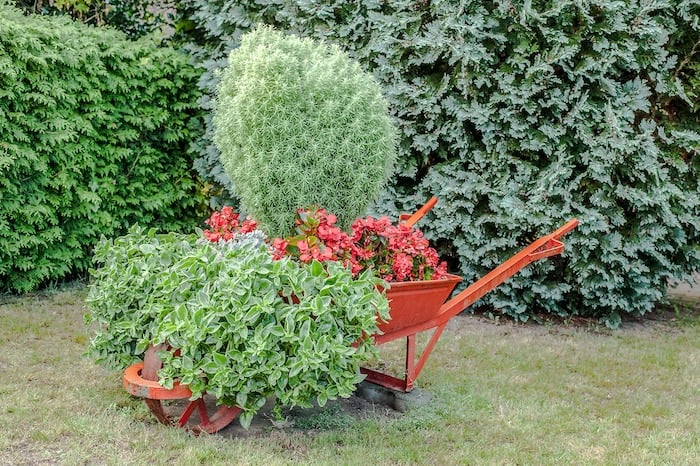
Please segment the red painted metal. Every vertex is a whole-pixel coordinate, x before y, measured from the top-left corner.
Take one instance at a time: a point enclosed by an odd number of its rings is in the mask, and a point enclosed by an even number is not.
[[[400,216],[400,220],[407,226],[411,227],[413,226],[436,205],[438,201],[438,197],[432,197],[430,200],[413,214],[405,214]]]
[[[140,362],[127,368],[123,377],[124,385],[127,392],[136,397],[161,400],[187,399],[191,397],[192,393],[187,386],[183,386],[176,382],[172,389],[168,389],[159,384],[157,381],[145,379],[142,374],[144,363]]]
[[[380,325],[381,333],[373,336],[374,343],[379,345],[405,337],[407,345],[404,378],[396,377],[366,368],[361,369],[366,376],[366,380],[393,390],[407,392],[413,389],[414,383],[424,366],[426,361],[450,319],[467,308],[532,262],[561,253],[564,249],[564,245],[559,239],[578,226],[578,220],[573,219],[555,231],[536,240],[496,268],[445,303],[428,304],[420,298],[420,294],[429,294],[424,288],[418,288],[416,299],[411,298],[410,287],[412,282],[392,284],[392,288],[386,292],[390,302],[391,321]],[[416,334],[430,330],[434,331],[429,341],[416,361]],[[434,198],[409,219],[415,221],[422,217],[437,200]],[[444,287],[449,289],[443,300],[448,296],[458,281],[460,277],[449,276],[454,282]],[[433,284],[438,281],[418,282],[423,283],[425,287],[438,286]],[[393,290],[399,290],[396,297],[391,296]],[[401,288],[406,284],[406,290]]]
[[[210,413],[203,397],[181,403],[182,406],[165,407],[162,402],[166,400],[187,400],[191,398],[192,394],[188,387],[175,383],[172,389],[167,389],[158,383],[157,371],[163,366],[157,355],[158,351],[165,349],[165,345],[151,346],[151,347],[146,351],[144,362],[135,364],[126,369],[124,376],[124,385],[128,392],[144,399],[149,409],[160,422],[167,425],[176,425],[187,429],[196,434],[205,433],[215,433],[227,426],[241,413],[241,408],[221,405],[212,407]],[[196,411],[199,422],[195,422],[192,416]]]
[[[449,275],[444,279],[440,280],[399,282],[391,283],[386,295],[390,302],[391,310],[391,321],[379,323],[379,331],[385,334],[393,333],[408,327],[412,327],[425,321],[425,315],[435,312],[442,305],[452,292],[455,287],[462,279],[455,275]]]

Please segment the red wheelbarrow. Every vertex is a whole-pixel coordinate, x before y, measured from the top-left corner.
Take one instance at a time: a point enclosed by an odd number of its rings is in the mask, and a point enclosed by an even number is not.
[[[451,274],[441,280],[393,283],[387,291],[387,296],[390,301],[391,321],[379,323],[380,333],[372,336],[375,344],[379,345],[402,338],[406,339],[405,377],[399,378],[367,368],[361,368],[368,381],[396,391],[406,392],[410,391],[449,320],[532,262],[561,253],[565,248],[560,238],[577,226],[579,221],[573,219],[555,231],[536,240],[492,271],[452,298],[445,302],[462,278]],[[133,395],[144,398],[149,409],[159,421],[165,424],[186,427],[195,433],[205,432],[214,433],[230,424],[241,411],[240,407],[219,405],[201,398],[188,400],[192,395],[188,387],[177,384],[170,390],[159,385],[157,372],[162,366],[157,354],[165,345],[148,349],[142,362],[129,367],[124,373],[124,384],[127,391]],[[400,220],[411,227],[436,205],[437,198],[433,198],[413,215],[403,215]],[[161,402],[165,400],[184,400],[183,406],[176,418],[171,418]],[[416,337],[420,332],[435,330],[421,355],[416,356]],[[190,418],[196,411],[200,423],[191,424]]]
[[[381,333],[373,336],[375,345],[379,345],[406,337],[406,347],[405,370],[403,379],[366,368],[361,369],[368,381],[396,391],[407,392],[412,390],[415,381],[422,370],[430,354],[450,319],[467,308],[532,262],[561,253],[564,249],[564,245],[559,239],[578,226],[578,221],[574,218],[555,231],[536,240],[473,284],[452,298],[445,302],[457,284],[462,280],[460,276],[450,275],[444,280],[393,283],[387,293],[390,303],[391,320],[380,324],[379,328]],[[401,220],[411,227],[422,217],[437,203],[437,198],[433,198],[412,216],[403,215]],[[435,330],[420,356],[416,357],[416,337],[420,332]]]

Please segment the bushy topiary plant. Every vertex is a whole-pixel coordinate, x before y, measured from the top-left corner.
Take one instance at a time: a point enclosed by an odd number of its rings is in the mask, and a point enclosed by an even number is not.
[[[334,46],[283,34],[268,27],[260,27],[242,37],[240,47],[229,55],[229,66],[223,73],[215,109],[215,141],[221,151],[221,158],[244,208],[257,220],[265,233],[271,236],[283,236],[293,230],[296,209],[316,204],[336,213],[339,225],[344,228],[364,212],[383,187],[392,169],[395,156],[396,133],[378,84],[353,61]]]

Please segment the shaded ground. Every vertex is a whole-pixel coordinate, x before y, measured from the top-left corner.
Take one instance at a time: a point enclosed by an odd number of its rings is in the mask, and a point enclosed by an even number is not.
[[[357,422],[369,419],[386,420],[399,418],[406,409],[404,406],[401,411],[396,409],[395,395],[379,387],[364,383],[359,388],[357,393],[349,398],[329,401],[324,407],[303,408],[295,408],[283,411],[284,420],[277,420],[271,411],[275,400],[270,400],[254,418],[249,430],[242,429],[237,419],[217,434],[227,438],[265,437],[283,431],[287,433],[300,432],[312,433],[318,431],[347,427]],[[422,403],[421,398],[428,398],[420,389],[403,397],[411,404]]]

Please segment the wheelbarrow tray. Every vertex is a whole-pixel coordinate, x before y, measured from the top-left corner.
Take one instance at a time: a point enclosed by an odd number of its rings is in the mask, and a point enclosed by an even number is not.
[[[385,292],[390,304],[390,313],[391,319],[378,325],[381,334],[389,334],[429,321],[434,318],[440,313],[441,307],[450,295],[458,283],[463,279],[459,276],[448,274],[446,279],[422,281],[411,281],[391,283],[390,288]]]
[[[387,296],[390,300],[390,321],[380,323],[379,328],[380,332],[372,336],[377,346],[400,338],[406,338],[406,362],[403,377],[397,377],[367,368],[360,368],[368,381],[396,391],[407,392],[411,390],[427,359],[450,319],[467,308],[532,262],[563,253],[564,245],[559,239],[578,226],[578,220],[572,219],[557,230],[534,241],[452,298],[445,301],[461,278],[453,275],[443,280],[394,283],[387,292]],[[433,329],[433,334],[420,355],[416,355],[416,334]],[[434,294],[430,288],[435,288]]]

